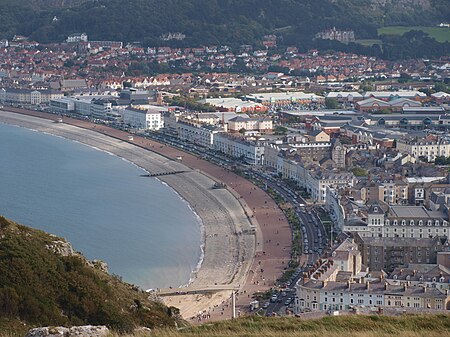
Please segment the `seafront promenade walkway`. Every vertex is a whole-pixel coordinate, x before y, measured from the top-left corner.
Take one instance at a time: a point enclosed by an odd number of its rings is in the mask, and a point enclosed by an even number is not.
[[[291,243],[291,231],[287,220],[283,213],[267,193],[249,181],[228,170],[204,160],[196,156],[173,147],[153,141],[143,137],[133,135],[133,140],[129,140],[129,133],[87,121],[63,117],[63,123],[94,131],[143,148],[175,161],[181,156],[183,165],[200,172],[213,179],[224,183],[240,202],[253,225],[257,226],[256,233],[256,240],[255,255],[244,284],[239,284],[239,294],[236,302],[238,310],[245,311],[251,301],[251,294],[260,291],[265,291],[274,285],[275,280],[281,276],[290,259]],[[58,116],[41,112],[12,108],[7,107],[3,110],[56,121]],[[229,314],[215,312],[218,314],[212,314],[210,319],[230,318]],[[168,304],[176,306],[189,299],[181,297]],[[232,294],[227,289],[227,294]],[[207,310],[212,308],[203,308]]]

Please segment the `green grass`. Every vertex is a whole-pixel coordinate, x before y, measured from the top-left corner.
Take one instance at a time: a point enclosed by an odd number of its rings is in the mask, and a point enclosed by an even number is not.
[[[429,34],[429,36],[433,38],[437,41],[442,43],[443,42],[450,42],[450,28],[444,27],[436,27],[416,26],[412,26],[408,27],[404,26],[392,26],[388,27],[378,28],[378,35],[401,35],[412,30],[419,30]]]
[[[320,319],[304,320],[297,318],[281,318],[253,317],[202,325],[178,331],[171,329],[153,331],[151,337],[186,337],[190,336],[201,337],[258,337],[262,336],[277,337],[310,337],[314,336],[321,337],[385,337],[389,336],[404,337],[417,337],[421,336],[432,337],[442,337],[450,335],[450,315],[406,315],[397,317],[379,316],[375,315],[367,316],[354,316],[326,317]],[[144,334],[134,334],[126,337],[139,337],[150,336]]]
[[[360,40],[356,40],[355,43],[365,46],[371,46],[376,44],[381,45],[382,45],[382,41],[378,39],[358,39]]]

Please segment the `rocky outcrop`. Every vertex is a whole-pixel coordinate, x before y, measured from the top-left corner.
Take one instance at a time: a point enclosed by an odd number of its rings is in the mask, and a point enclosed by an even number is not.
[[[106,326],[94,326],[88,325],[86,326],[76,326],[68,328],[64,327],[43,327],[31,329],[24,337],[104,337],[108,335],[110,331]]]
[[[91,266],[106,273],[108,273],[108,267],[107,263],[101,260],[93,260],[88,262],[90,266]]]
[[[52,244],[47,244],[46,247],[50,250],[57,254],[62,256],[66,256],[79,255],[73,248],[71,244],[69,242],[61,240],[56,240],[51,243]]]

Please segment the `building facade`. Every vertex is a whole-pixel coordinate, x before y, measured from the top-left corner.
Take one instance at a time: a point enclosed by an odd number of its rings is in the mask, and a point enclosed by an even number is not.
[[[127,124],[134,128],[139,129],[154,130],[158,130],[164,126],[162,112],[154,110],[141,108],[136,108],[130,106],[122,111],[123,120],[124,124]]]

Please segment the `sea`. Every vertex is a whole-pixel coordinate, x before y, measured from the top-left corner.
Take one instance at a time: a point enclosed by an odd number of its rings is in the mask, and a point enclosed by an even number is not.
[[[185,201],[172,189],[155,178],[141,177],[146,171],[123,159],[70,140],[10,125],[0,124],[0,214],[16,222],[48,232],[64,238],[71,242],[74,248],[89,259],[100,259],[107,263],[111,274],[119,275],[124,281],[140,286],[143,290],[187,285],[201,262],[201,222]]]

